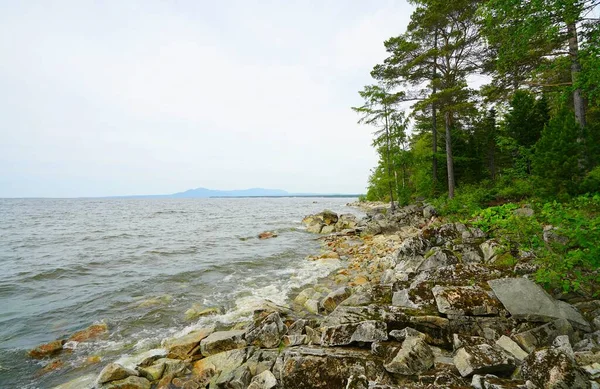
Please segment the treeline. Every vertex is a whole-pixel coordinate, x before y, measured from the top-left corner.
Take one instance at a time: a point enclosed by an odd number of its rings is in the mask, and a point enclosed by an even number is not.
[[[371,73],[374,83],[359,91],[365,104],[352,108],[360,114],[360,122],[375,127],[373,143],[380,157],[369,179],[367,200],[395,200],[402,204],[419,197],[455,196],[455,191],[480,191],[491,203],[519,199],[530,196],[568,198],[575,195],[600,191],[600,21],[597,17],[600,0],[408,0],[415,8],[406,32],[384,41],[388,55],[383,63],[375,65]]]

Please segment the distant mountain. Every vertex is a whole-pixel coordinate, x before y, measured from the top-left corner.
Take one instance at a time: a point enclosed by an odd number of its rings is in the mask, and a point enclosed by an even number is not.
[[[290,194],[284,190],[276,189],[253,188],[242,190],[232,190],[228,191],[207,189],[208,188],[196,188],[166,196],[168,197],[179,198],[198,198],[221,197],[256,197],[279,196],[287,196]]]
[[[114,198],[204,198],[227,197],[334,197],[351,198],[358,197],[360,194],[329,194],[307,193],[290,193],[284,190],[278,189],[273,189],[255,188],[240,190],[216,190],[204,188],[188,189],[187,191],[163,195],[144,195],[122,196],[111,196]]]

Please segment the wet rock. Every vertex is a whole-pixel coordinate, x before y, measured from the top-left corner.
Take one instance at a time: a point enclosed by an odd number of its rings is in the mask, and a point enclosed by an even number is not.
[[[273,348],[279,345],[283,336],[287,331],[287,329],[277,312],[273,312],[257,323],[254,323],[252,327],[248,329],[246,336],[246,340],[248,344],[264,348]]]
[[[541,321],[546,322],[561,318],[566,319],[575,327],[582,330],[587,331],[591,330],[589,323],[583,317],[573,306],[564,302],[554,299],[538,285],[525,278],[504,278],[502,279],[490,280],[488,283],[497,297],[514,318],[532,321]]]
[[[138,374],[135,370],[128,369],[119,364],[115,363],[111,363],[104,368],[99,375],[97,379],[97,383],[101,385],[102,384],[113,381],[121,380],[130,376],[138,376]]]
[[[325,346],[337,346],[348,345],[354,342],[370,342],[387,340],[387,328],[386,323],[379,321],[369,320],[357,323],[342,324],[337,326],[327,327],[323,327],[323,334],[321,338],[321,344]]]
[[[177,377],[184,373],[188,366],[186,362],[179,359],[161,358],[154,363],[159,364],[165,364],[165,369],[163,373],[164,376],[171,375]]]
[[[519,345],[507,336],[503,335],[496,342],[496,344],[519,361],[523,361],[529,354],[523,350]]]
[[[274,374],[267,370],[253,377],[247,389],[271,389],[277,385],[277,381]]]
[[[245,362],[247,355],[246,349],[235,349],[212,355],[197,361],[193,364],[192,375],[196,377],[208,377],[214,383],[222,373],[228,373],[235,370]]]
[[[278,237],[278,234],[272,231],[267,231],[260,233],[258,236],[258,238],[262,240]]]
[[[323,310],[327,312],[332,312],[340,303],[348,298],[352,294],[352,290],[347,287],[342,287],[330,293],[322,300],[320,304]]]
[[[151,383],[146,378],[135,376],[130,376],[124,379],[110,382],[101,386],[102,389],[151,389]]]
[[[388,384],[385,371],[381,365],[381,362],[368,351],[357,349],[349,350],[337,348],[323,348],[302,347],[298,348],[285,349],[272,371],[279,382],[280,387],[287,389],[326,389],[345,388],[349,377],[363,375],[370,381]]]
[[[454,363],[462,377],[469,377],[474,374],[486,374],[490,373],[501,375],[510,375],[515,369],[515,362],[513,357],[508,355],[503,349],[486,344],[482,344],[477,346],[466,346],[458,350],[454,357]]]
[[[569,322],[565,319],[559,319],[552,322],[514,335],[513,337],[518,344],[525,350],[528,352],[533,352],[536,348],[550,345],[556,337],[562,335],[573,336],[573,329]]]
[[[205,338],[200,342],[201,352],[203,356],[209,356],[233,349],[242,348],[246,346],[246,342],[244,338],[245,331],[241,330],[234,330],[232,331],[223,331],[215,332]]]
[[[209,327],[203,328],[193,331],[188,334],[178,338],[168,339],[164,342],[164,347],[169,350],[168,357],[171,358],[185,359],[200,352],[198,348],[200,342],[214,332],[214,325]]]
[[[95,324],[83,330],[76,332],[69,337],[68,341],[83,342],[88,340],[97,338],[104,335],[108,333],[108,325],[105,323],[98,323],[100,324]]]
[[[52,389],[91,389],[95,387],[94,382],[95,384],[96,376],[93,374],[88,374],[69,381],[55,387]]]
[[[337,214],[328,210],[323,211],[323,212],[313,215],[306,216],[301,222],[307,226],[307,232],[318,233],[322,233],[323,228],[327,226],[333,226],[330,232],[333,232],[335,229],[335,225],[339,219]]]
[[[521,369],[521,373],[524,379],[531,381],[540,388],[564,389],[579,388],[589,388],[590,384],[586,375],[568,356],[561,351],[556,349],[545,349],[530,354],[523,362]]]
[[[435,286],[432,290],[439,312],[444,314],[451,315],[483,316],[492,315],[497,315],[501,308],[501,304],[498,300],[491,296],[486,291],[479,287],[473,286],[453,286],[447,287],[439,286]]]
[[[139,375],[151,381],[157,381],[162,377],[165,370],[166,365],[163,361],[146,367],[137,367],[137,372],[138,370]]]
[[[39,346],[34,349],[30,350],[28,353],[29,356],[36,359],[40,359],[57,354],[63,350],[63,346],[66,342],[66,340],[56,340]]]
[[[414,375],[422,373],[430,369],[434,363],[434,356],[432,350],[423,339],[421,336],[409,336],[403,341],[402,346],[392,360],[384,365],[385,368],[388,372],[405,375]]]

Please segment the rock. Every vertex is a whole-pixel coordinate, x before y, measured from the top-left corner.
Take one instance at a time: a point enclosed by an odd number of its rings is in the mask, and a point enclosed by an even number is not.
[[[235,370],[245,362],[247,354],[246,349],[235,349],[212,355],[199,360],[193,364],[192,373],[194,377],[207,378],[214,383],[223,372],[228,373]]]
[[[434,363],[434,355],[431,349],[420,336],[409,336],[403,341],[402,346],[392,360],[384,365],[385,369],[389,372],[405,375],[413,375],[420,374],[430,369]]]
[[[393,293],[392,300],[392,305],[400,307],[403,307],[415,309],[420,307],[420,305],[414,303],[411,299],[409,294],[410,290],[408,289],[404,289]]]
[[[575,357],[568,335],[561,335],[556,337],[552,343],[552,347],[556,349],[561,351],[570,358],[574,360]]]
[[[501,307],[500,301],[492,297],[484,290],[476,286],[453,286],[447,287],[439,286],[435,286],[432,290],[439,312],[443,314],[451,315],[476,316],[497,315]]]
[[[164,342],[164,347],[169,350],[168,357],[171,358],[186,359],[195,354],[200,353],[198,347],[201,341],[214,332],[214,326],[195,330],[180,338],[168,339]]]
[[[557,243],[561,245],[567,245],[569,241],[568,237],[560,234],[559,228],[549,225],[544,227],[543,238],[546,243]]]
[[[36,359],[40,359],[57,354],[63,350],[63,346],[66,342],[66,340],[56,340],[39,346],[34,349],[30,350],[28,353],[29,356]]]
[[[165,365],[165,369],[163,373],[164,376],[171,375],[175,377],[182,375],[188,366],[187,363],[179,359],[161,358],[154,363],[158,364],[162,364],[161,363]]]
[[[574,327],[589,332],[591,329],[589,324],[577,310],[573,306],[561,301],[555,300],[538,285],[525,278],[504,278],[502,279],[490,280],[488,283],[497,297],[514,318],[532,321],[537,321],[548,322],[557,319],[563,318],[568,320]]]
[[[496,345],[500,346],[505,351],[514,357],[519,361],[523,361],[529,354],[523,350],[519,345],[507,336],[503,335],[496,341]]]
[[[166,365],[163,361],[159,363],[156,363],[150,366],[144,367],[137,367],[137,372],[138,370],[139,375],[151,381],[158,381],[162,377],[165,370]]]
[[[138,376],[138,374],[135,370],[128,369],[119,364],[115,363],[111,363],[104,368],[99,375],[97,379],[97,384],[102,384],[113,381],[121,380],[130,376]]]
[[[438,214],[436,209],[431,205],[426,205],[423,209],[423,216],[424,218],[429,220],[430,219]]]
[[[423,254],[428,250],[430,245],[428,241],[418,235],[414,237],[410,237],[403,241],[396,254],[396,264],[395,270],[396,272],[413,273],[419,268],[425,259]]]
[[[492,373],[502,375],[510,375],[515,369],[515,363],[513,357],[509,356],[503,349],[486,344],[474,346],[466,346],[458,350],[454,357],[454,363],[462,377],[468,377],[474,374],[485,374]]]
[[[582,370],[586,372],[589,376],[589,377],[593,379],[597,379],[600,378],[600,363],[594,363],[590,365],[582,366]]]
[[[257,323],[254,323],[248,330],[246,334],[246,340],[248,344],[263,348],[273,348],[279,346],[280,343],[283,336],[287,331],[287,327],[285,326],[277,312],[273,312]]]
[[[327,225],[323,226],[320,233],[323,234],[330,234],[334,232],[335,232],[335,225]]]
[[[306,230],[310,233],[320,234],[324,226],[321,224],[310,224],[312,225],[308,225]]]
[[[309,312],[313,314],[318,314],[319,312],[319,301],[316,299],[310,298],[312,299],[308,299],[304,304],[304,308]]]
[[[271,370],[279,354],[279,350],[261,350],[259,349],[252,353],[252,354],[244,364],[247,366],[252,376],[258,375],[267,370]]]
[[[262,240],[267,239],[278,237],[278,234],[274,232],[270,231],[266,231],[261,233],[258,235],[258,238]]]
[[[214,386],[213,384],[209,385],[212,387],[231,389],[245,389],[248,387],[252,377],[250,372],[247,366],[243,365],[232,371],[222,373],[214,382]]]
[[[89,374],[77,378],[62,384],[54,387],[53,389],[92,389],[96,386],[94,385],[96,378],[95,374]]]
[[[531,381],[540,388],[553,389],[588,388],[590,384],[586,375],[570,358],[561,351],[556,349],[545,349],[530,354],[523,362],[521,369],[521,374],[524,379]]]
[[[420,271],[432,269],[459,263],[458,259],[452,251],[444,249],[440,247],[434,247],[425,254],[425,258],[421,265],[417,269],[417,271]]]
[[[135,376],[130,376],[124,379],[110,382],[102,386],[102,389],[151,389],[151,383],[146,378]]]
[[[324,311],[328,312],[332,312],[340,303],[348,298],[352,294],[352,290],[347,287],[343,287],[329,293],[321,302],[320,305]]]
[[[287,389],[341,389],[345,388],[349,377],[363,375],[370,381],[386,384],[390,383],[386,378],[386,373],[379,360],[368,351],[357,349],[348,350],[339,348],[316,348],[304,346],[299,348],[285,349],[275,365],[273,372],[279,383],[279,387]]]
[[[308,344],[311,345],[320,345],[321,343],[321,334],[317,331],[311,327],[307,326],[305,328],[307,339]]]
[[[418,337],[424,340],[428,337],[424,334],[412,328],[408,327],[407,327],[401,330],[394,330],[390,331],[389,336],[400,342],[402,342],[406,339],[410,337]]]
[[[282,339],[283,345],[287,347],[302,345],[308,343],[307,335],[284,335]]]
[[[100,324],[95,324],[81,331],[76,332],[69,337],[68,341],[83,342],[88,340],[93,339],[106,334],[108,331],[108,325],[105,323],[98,323]]]
[[[355,215],[349,214],[343,214],[341,215],[340,215],[338,220],[335,225],[335,230],[341,232],[345,230],[352,229],[356,228],[358,225],[358,223]]]
[[[540,326],[524,332],[518,333],[513,336],[516,342],[520,344],[520,346],[528,352],[533,352],[536,348],[544,346],[549,346],[557,336],[564,335],[573,336],[573,329],[569,322],[565,319],[558,319],[553,322]]]
[[[203,356],[209,356],[234,349],[242,348],[246,346],[246,342],[244,338],[245,331],[239,330],[234,330],[232,331],[223,331],[215,332],[205,338],[200,342],[201,352]]]
[[[376,341],[387,340],[387,327],[385,322],[370,320],[357,323],[346,324],[330,327],[324,327],[321,339],[321,344],[325,346],[337,346],[348,345],[354,342],[372,342]]]
[[[480,248],[483,255],[483,262],[486,263],[492,262],[497,256],[500,252],[500,245],[497,241],[493,240],[489,240],[480,244]]]
[[[327,229],[328,233],[335,231],[335,225],[339,219],[337,214],[328,210],[326,210],[316,215],[310,215],[306,217],[301,222],[306,225],[308,232],[317,233],[325,233],[322,231],[325,226],[333,226]]]
[[[271,389],[277,385],[277,381],[274,375],[268,370],[267,370],[253,377],[247,389]]]
[[[519,208],[513,211],[516,216],[525,217],[532,217],[535,213],[535,212],[532,208],[528,207],[523,207],[525,208]]]

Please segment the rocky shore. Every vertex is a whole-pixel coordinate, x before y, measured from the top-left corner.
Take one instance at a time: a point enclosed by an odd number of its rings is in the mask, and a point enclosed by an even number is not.
[[[136,356],[126,362],[106,364],[98,375],[80,377],[57,388],[147,389],[186,388],[295,389],[322,388],[339,389],[450,388],[599,388],[600,368],[600,300],[564,300],[564,296],[552,296],[531,280],[536,269],[535,258],[520,252],[517,265],[503,260],[498,242],[490,239],[479,229],[459,223],[446,223],[437,217],[434,207],[423,204],[399,208],[393,213],[383,204],[361,205],[368,215],[363,219],[326,211],[303,219],[308,232],[319,235],[324,251],[308,260],[321,261],[339,261],[341,266],[330,276],[295,292],[287,306],[279,306],[266,301],[261,309],[256,310],[252,321],[227,327],[209,326],[195,330],[182,337],[164,340],[161,347]],[[29,353],[32,358],[43,358],[51,366],[70,343],[101,335],[110,330],[101,324],[66,339],[42,345]]]

